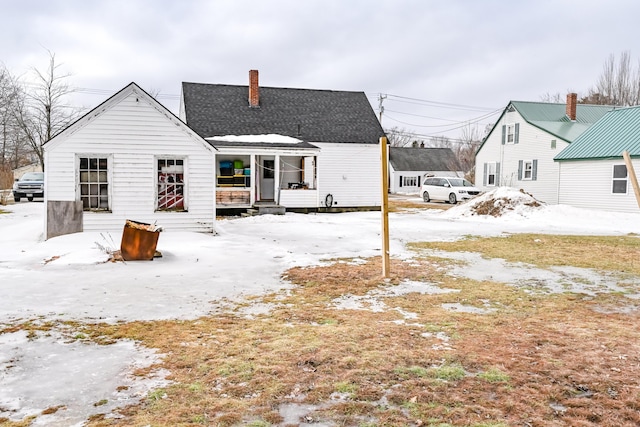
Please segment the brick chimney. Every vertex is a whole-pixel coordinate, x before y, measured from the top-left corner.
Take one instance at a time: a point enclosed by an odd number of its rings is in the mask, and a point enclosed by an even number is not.
[[[258,74],[258,70],[249,70],[249,106],[252,108],[259,108],[259,93]]]
[[[566,110],[566,114],[571,121],[575,121],[576,119],[577,98],[577,94],[575,93],[569,93],[568,95],[567,93]]]

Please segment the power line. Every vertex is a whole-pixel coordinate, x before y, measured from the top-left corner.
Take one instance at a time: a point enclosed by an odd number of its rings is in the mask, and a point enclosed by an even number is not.
[[[392,101],[403,102],[413,104],[431,106],[436,106],[440,108],[447,108],[464,110],[487,111],[491,111],[497,109],[493,107],[470,106],[470,105],[450,103],[445,102],[428,100],[424,99],[414,98],[397,95],[389,94],[385,95]]]

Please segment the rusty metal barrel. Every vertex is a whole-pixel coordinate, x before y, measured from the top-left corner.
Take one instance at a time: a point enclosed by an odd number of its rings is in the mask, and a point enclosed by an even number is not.
[[[136,260],[153,260],[161,228],[154,224],[149,224],[126,219],[121,242],[121,253],[123,260],[127,261]]]

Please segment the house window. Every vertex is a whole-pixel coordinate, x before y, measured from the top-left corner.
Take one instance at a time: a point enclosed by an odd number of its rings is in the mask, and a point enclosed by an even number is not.
[[[488,163],[487,164],[487,181],[486,181],[488,186],[495,186],[496,184],[496,163],[494,162],[490,162]]]
[[[523,179],[526,180],[532,180],[533,162],[531,161],[524,161],[523,164]]]
[[[274,179],[275,175],[275,161],[273,160],[263,160],[263,178],[266,179]]]
[[[509,144],[513,144],[515,140],[515,126],[513,125],[507,125],[506,130],[506,142]]]
[[[555,150],[556,149],[557,141],[558,140],[553,139],[555,140],[551,140],[551,149]]]
[[[79,157],[79,177],[80,199],[82,202],[84,211],[105,211],[109,210],[109,193],[108,170],[108,159],[105,157]]]
[[[412,187],[417,187],[418,185],[418,178],[416,177],[409,177],[405,176],[402,181],[401,186]]]
[[[185,211],[184,190],[184,160],[180,158],[158,158],[157,163],[157,210],[162,211]]]
[[[628,178],[626,165],[614,165],[613,168],[612,193],[616,194],[627,194],[627,181],[628,183],[627,176]]]

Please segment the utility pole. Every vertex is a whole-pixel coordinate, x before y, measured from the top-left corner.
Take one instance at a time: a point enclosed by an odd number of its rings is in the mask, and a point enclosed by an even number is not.
[[[387,98],[387,95],[379,94],[379,121],[382,126],[382,118],[384,110],[383,101],[383,100]]]

